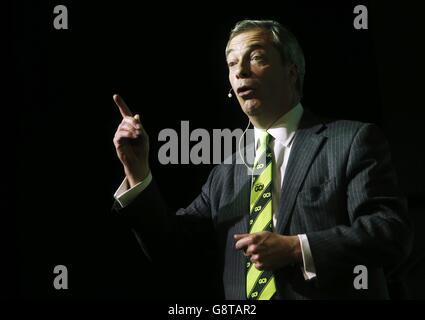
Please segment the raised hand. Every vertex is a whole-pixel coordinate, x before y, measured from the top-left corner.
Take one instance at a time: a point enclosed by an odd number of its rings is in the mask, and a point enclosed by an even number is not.
[[[118,107],[122,116],[122,120],[118,127],[113,140],[116,150],[119,159],[123,165],[125,174],[131,187],[132,187],[148,176],[149,172],[149,138],[141,123],[138,113],[134,116],[125,102],[119,95],[115,94],[113,99]]]

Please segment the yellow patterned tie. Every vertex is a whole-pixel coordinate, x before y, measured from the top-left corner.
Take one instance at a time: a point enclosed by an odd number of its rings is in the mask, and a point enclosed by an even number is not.
[[[269,144],[271,136],[265,131],[261,133],[259,144],[261,145],[257,148],[254,164],[250,200],[249,233],[254,233],[262,231],[273,231],[272,210],[272,152]],[[272,271],[260,271],[250,262],[249,256],[246,265],[246,291],[247,299],[254,300],[270,300],[276,291],[275,280]]]

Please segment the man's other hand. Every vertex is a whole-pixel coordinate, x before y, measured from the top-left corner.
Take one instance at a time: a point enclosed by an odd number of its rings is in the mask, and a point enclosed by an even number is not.
[[[249,234],[235,234],[234,237],[236,241],[235,248],[238,250],[243,250],[245,256],[250,257],[250,260],[258,270],[275,270],[286,266],[290,264],[302,264],[302,257],[300,241],[299,241],[298,236],[286,236],[266,231]]]

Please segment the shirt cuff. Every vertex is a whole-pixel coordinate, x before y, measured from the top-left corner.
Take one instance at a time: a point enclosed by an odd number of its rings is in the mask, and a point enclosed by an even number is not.
[[[299,234],[298,237],[300,242],[302,254],[303,262],[302,272],[305,280],[311,280],[315,278],[316,276],[316,272],[313,259],[310,248],[308,240],[306,234]]]
[[[143,180],[131,188],[129,188],[128,182],[127,178],[125,178],[117,190],[114,195],[114,197],[119,204],[123,208],[130,204],[138,195],[146,189],[151,182],[152,180],[152,175],[150,171],[148,175],[144,180]]]

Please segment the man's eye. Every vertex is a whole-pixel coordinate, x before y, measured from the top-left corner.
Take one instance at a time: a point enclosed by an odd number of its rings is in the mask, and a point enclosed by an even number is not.
[[[236,63],[235,61],[229,61],[228,63],[228,67],[232,67],[237,64]]]
[[[251,59],[255,61],[263,61],[264,60],[263,56],[257,55],[256,55],[251,58]]]

